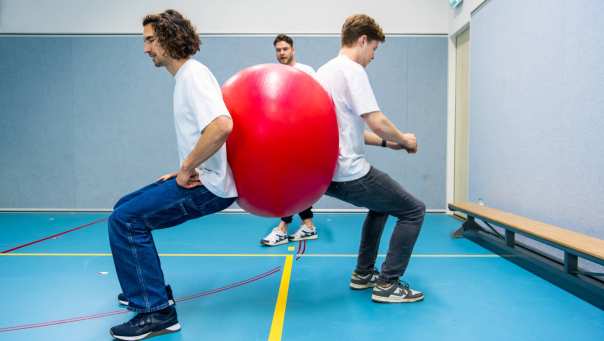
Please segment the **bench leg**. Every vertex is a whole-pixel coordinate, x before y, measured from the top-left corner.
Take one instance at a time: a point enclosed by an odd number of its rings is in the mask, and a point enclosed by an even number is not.
[[[515,233],[512,231],[506,229],[505,232],[505,242],[507,246],[513,248],[515,245]]]
[[[575,275],[578,273],[578,258],[577,256],[565,251],[564,256],[564,268],[565,272],[570,274]]]
[[[454,231],[451,235],[451,237],[456,239],[459,238],[463,237],[464,232],[466,231],[473,230],[477,230],[479,229],[479,225],[475,222],[475,218],[471,216],[468,216],[465,222],[463,223],[461,227]]]

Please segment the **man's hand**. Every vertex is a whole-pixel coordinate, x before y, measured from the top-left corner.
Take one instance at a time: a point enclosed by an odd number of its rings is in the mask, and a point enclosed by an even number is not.
[[[400,145],[407,151],[407,152],[412,154],[417,152],[418,148],[417,142],[415,134],[411,133],[404,133],[403,135],[404,139],[404,143]]]
[[[201,182],[199,178],[199,175],[195,169],[189,171],[181,169],[176,176],[176,181],[179,186],[187,189],[191,189],[196,187],[201,186]]]
[[[166,181],[174,177],[178,174],[177,172],[173,172],[171,173],[170,173],[163,175],[156,180],[157,181]]]
[[[396,150],[400,150],[404,148],[403,147],[401,144],[390,141],[387,141],[386,143],[386,147],[390,149]]]

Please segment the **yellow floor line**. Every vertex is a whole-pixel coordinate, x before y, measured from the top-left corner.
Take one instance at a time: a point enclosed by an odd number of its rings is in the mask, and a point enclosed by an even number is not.
[[[291,273],[293,261],[293,255],[288,255],[286,257],[283,269],[278,296],[268,339],[270,341],[280,341],[282,336],[284,320]]]

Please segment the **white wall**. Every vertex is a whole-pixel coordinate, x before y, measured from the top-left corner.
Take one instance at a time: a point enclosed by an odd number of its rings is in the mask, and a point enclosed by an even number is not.
[[[461,31],[470,21],[471,13],[473,11],[487,0],[464,0],[461,5],[454,9],[449,9],[449,21],[448,32],[452,37]]]
[[[244,33],[273,33],[277,32],[296,33],[339,33],[341,25],[348,15],[356,13],[365,13],[374,17],[388,34],[447,34],[448,28],[449,7],[446,0],[337,0],[333,1],[317,0],[290,1],[278,0],[206,0],[202,1],[186,0],[169,1],[165,0],[14,0],[0,0],[0,33],[55,33],[59,34],[96,33],[141,33],[140,21],[145,14],[161,11],[168,8],[177,9],[192,20],[200,33],[210,34],[223,33],[231,34]]]
[[[454,9],[449,8],[448,25],[449,44],[448,51],[448,102],[447,106],[448,110],[447,151],[447,202],[453,202],[454,196],[453,190],[454,188],[454,166],[455,162],[454,155],[455,125],[455,81],[456,77],[455,73],[456,69],[456,36],[460,33],[469,25],[472,11],[473,11],[488,0],[464,0],[461,5]],[[470,37],[470,47],[471,45],[471,35]]]

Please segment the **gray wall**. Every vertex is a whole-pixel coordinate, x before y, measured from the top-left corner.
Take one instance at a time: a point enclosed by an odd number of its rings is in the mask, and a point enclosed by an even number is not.
[[[178,10],[190,19],[200,33],[215,34],[237,34],[286,32],[294,34],[315,33],[313,34],[339,33],[345,18],[353,13],[365,13],[375,18],[387,33],[408,34],[446,34],[449,9],[447,2],[443,0],[382,0],[376,1],[358,0],[332,1],[316,0],[294,1],[270,0],[253,1],[245,0],[127,0],[0,0],[0,33],[81,34],[97,34],[101,33],[114,34],[132,33],[137,34],[141,32],[140,20],[145,14],[161,12],[169,7]]]
[[[470,200],[483,199],[487,205],[604,239],[604,145],[601,137],[604,130],[604,30],[604,2],[600,0],[566,1],[556,0],[526,1],[516,0],[490,0],[471,19]]]
[[[156,69],[142,50],[141,36],[0,36],[0,146],[0,208],[109,208],[122,195],[154,180],[156,176],[175,170],[178,165],[171,108],[173,79],[164,69]],[[382,108],[402,129],[417,133],[421,151],[416,155],[370,148],[369,158],[378,167],[390,173],[408,189],[426,202],[429,208],[442,210],[445,206],[445,187],[447,39],[441,36],[408,37],[396,36],[387,39],[368,70],[377,97]],[[210,67],[220,83],[244,67],[260,63],[273,62],[272,36],[204,36],[202,50],[195,57]],[[297,59],[316,68],[338,53],[339,41],[337,37],[306,37],[296,37]],[[325,197],[316,206],[322,208],[348,208],[352,207]]]

